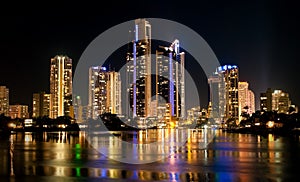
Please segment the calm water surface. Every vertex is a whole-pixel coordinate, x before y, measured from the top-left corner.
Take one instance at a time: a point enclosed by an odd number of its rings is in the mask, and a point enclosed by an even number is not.
[[[207,140],[204,135],[206,131],[202,130],[190,130],[188,133],[190,137],[184,146],[172,149],[174,152],[169,156],[158,161],[145,164],[131,164],[119,162],[108,157],[98,152],[95,148],[104,143],[109,145],[108,154],[115,155],[121,158],[125,155],[133,155],[120,150],[118,139],[135,143],[143,143],[160,142],[164,141],[163,136],[176,132],[173,130],[148,130],[137,132],[115,132],[117,137],[112,137],[103,133],[93,135],[89,135],[85,132],[73,133],[68,132],[22,133],[15,133],[9,136],[0,138],[0,181],[297,181],[300,173],[299,169],[300,159],[300,145],[299,138],[294,138],[278,137],[271,134],[263,136],[248,134],[227,133],[220,130],[211,131],[215,134],[211,139]]]

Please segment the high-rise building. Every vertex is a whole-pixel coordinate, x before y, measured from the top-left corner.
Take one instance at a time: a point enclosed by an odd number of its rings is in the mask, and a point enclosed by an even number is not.
[[[107,97],[106,95],[107,102],[106,100],[107,105],[106,108],[107,106],[106,112],[108,112],[114,114],[122,114],[121,99],[121,84],[120,73],[113,71],[108,71],[106,77],[107,75],[107,86],[106,84],[107,91],[106,89]]]
[[[146,117],[150,116],[151,110],[151,49],[151,26],[149,22],[144,19],[135,19],[135,25],[134,32],[135,34],[134,39],[132,42],[132,48],[129,52],[127,58],[127,81],[128,87],[127,91],[130,96],[130,108],[127,109],[127,115],[133,117]]]
[[[238,122],[239,116],[239,112],[238,93],[238,84],[239,80],[238,67],[234,65],[233,66],[229,65],[226,65],[222,67],[221,72],[225,73],[224,74],[225,81],[226,95],[226,116],[229,120],[231,118]]]
[[[32,117],[38,117],[49,116],[50,112],[50,94],[46,94],[45,92],[41,92],[39,93],[34,93],[33,96],[33,108]]]
[[[98,74],[97,83],[99,84],[96,84],[96,90],[95,94],[97,98],[98,102],[98,110],[97,112],[99,116],[107,111],[107,74],[106,69],[104,70],[105,69],[101,70],[100,71]]]
[[[253,91],[252,90],[248,90],[248,104],[249,102],[248,113],[250,114],[255,113],[256,109],[255,100],[255,95]]]
[[[235,65],[225,65],[217,68],[216,72],[210,77],[209,78],[208,83],[209,81],[211,91],[210,92],[210,99],[212,110],[213,116],[215,112],[217,116],[218,117],[223,116],[223,109],[225,108],[223,120],[231,119],[238,123],[239,119],[239,109],[238,84],[239,80],[238,67]]]
[[[108,71],[106,67],[95,66],[90,68],[89,75],[89,107],[91,111],[90,118],[97,119],[99,115],[105,113],[120,114],[122,113],[121,104],[121,82],[119,73],[114,71]]]
[[[77,123],[81,123],[87,120],[87,116],[85,115],[84,114],[83,110],[84,106],[83,108],[81,101],[81,97],[79,96],[77,96],[73,95],[73,101],[74,115],[74,119],[75,119]]]
[[[9,108],[9,116],[13,119],[18,118],[22,119],[25,118],[29,118],[28,107],[27,105],[10,105]]]
[[[224,75],[217,72],[216,72],[212,74],[214,75],[209,76],[208,81],[209,86],[210,90],[210,103],[209,101],[210,109],[210,118],[213,118],[216,123],[220,124],[221,121],[225,119],[226,103],[225,84],[225,82]]]
[[[50,105],[50,118],[56,118],[60,116],[69,116],[73,117],[72,100],[72,58],[71,60],[68,56],[58,55],[51,59],[50,72],[50,92],[51,96]]]
[[[9,116],[9,89],[5,86],[0,86],[0,114],[4,114],[5,116]]]
[[[273,92],[271,88],[268,88],[266,92],[265,93],[261,93],[260,96],[260,110],[263,111],[272,111],[272,92]]]
[[[170,114],[172,117],[183,118],[185,117],[185,90],[184,79],[185,81],[184,74],[184,60],[185,56],[184,52],[180,52],[179,40],[176,39],[169,47],[165,47],[161,46],[156,50],[156,100],[159,104],[165,102],[170,104]]]
[[[285,113],[287,114],[291,105],[291,100],[289,98],[289,94],[280,90],[274,90],[274,92],[272,94],[272,110],[277,111],[279,113]]]
[[[101,104],[102,105],[105,105],[105,103],[104,103],[106,99],[105,97],[106,93],[106,84],[105,77],[106,67],[96,66],[94,66],[89,68],[89,98],[88,105],[90,112],[89,116],[90,118],[97,119],[100,114],[100,110],[103,110],[103,108],[99,108]]]
[[[73,102],[74,114],[74,118],[76,121],[76,123],[82,123],[88,121],[89,118],[91,118],[91,110],[89,106],[87,105],[82,105],[81,97],[77,95],[73,95]]]
[[[248,82],[238,82],[238,87],[239,105],[239,122],[241,119],[241,113],[243,112],[247,112],[249,114],[253,114],[251,113],[255,112],[255,97],[253,92],[249,89],[249,85]]]

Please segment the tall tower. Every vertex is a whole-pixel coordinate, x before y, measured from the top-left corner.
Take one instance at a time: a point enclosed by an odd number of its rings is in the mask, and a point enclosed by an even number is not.
[[[108,112],[114,114],[122,114],[121,103],[121,84],[120,73],[113,71],[111,71],[106,74],[107,79],[107,88],[106,86],[107,94],[106,96],[107,100],[107,107],[106,112]]]
[[[255,112],[255,97],[253,92],[249,89],[249,85],[248,82],[238,82],[238,86],[239,104],[239,122],[241,119],[241,114],[246,106],[247,106],[247,110],[244,111],[248,113],[249,114],[253,114],[251,113]]]
[[[94,66],[89,68],[89,101],[88,105],[89,107],[89,117],[95,119],[97,119],[100,113],[98,112],[103,109],[100,109],[100,102],[101,104],[101,105],[105,105],[105,100],[106,90],[103,88],[106,88],[106,82],[104,73],[106,72],[106,67],[96,66]]]
[[[89,73],[89,107],[91,111],[90,118],[97,119],[100,115],[104,113],[121,114],[122,110],[121,109],[121,81],[119,73],[114,71],[108,71],[106,67],[95,66],[90,68]]]
[[[217,108],[216,103],[213,98],[212,95],[216,95],[214,90],[211,90],[217,87],[218,89],[218,93],[219,99],[218,97],[219,110],[217,111],[224,111],[221,109],[225,108],[224,115],[224,120],[231,119],[238,123],[239,119],[239,105],[238,88],[239,76],[238,71],[238,67],[235,65],[225,65],[217,68],[217,69],[213,76],[209,80],[211,92],[211,96],[210,100],[212,105],[212,112],[214,112],[214,108]],[[219,114],[223,115],[223,112]]]
[[[71,60],[68,56],[58,55],[51,59],[50,72],[50,92],[51,96],[50,103],[50,118],[56,118],[60,116],[71,116],[72,118],[72,58]]]
[[[224,120],[225,119],[226,103],[225,79],[223,74],[216,71],[213,75],[209,76],[208,81],[209,86],[210,90],[210,101],[211,111],[210,118],[212,118],[214,119],[216,123],[220,124],[222,120]]]
[[[222,71],[224,74],[225,81],[226,95],[226,117],[229,119],[234,119],[238,124],[239,120],[239,112],[238,93],[238,84],[239,80],[238,67],[234,65],[233,66],[229,65],[226,65],[221,68],[223,68]]]
[[[255,101],[255,95],[253,91],[252,90],[248,90],[248,94],[249,106],[249,111],[248,109],[249,114],[251,114],[255,112],[256,110],[255,106],[256,108]]]
[[[169,47],[159,47],[156,53],[156,101],[161,104],[162,97],[169,105],[170,115],[179,118],[179,117],[184,118],[185,116],[185,102],[184,69],[184,60],[185,56],[184,52],[180,52],[179,40],[178,42],[177,38]]]
[[[127,114],[133,117],[146,117],[150,116],[151,110],[151,26],[149,22],[144,19],[135,19],[134,35],[134,39],[132,43],[132,49],[127,57],[127,69],[128,77],[127,81],[128,87],[127,91],[130,95],[130,110],[132,110],[132,115],[128,108]]]
[[[0,114],[4,114],[5,116],[9,116],[9,89],[5,86],[0,86]]]

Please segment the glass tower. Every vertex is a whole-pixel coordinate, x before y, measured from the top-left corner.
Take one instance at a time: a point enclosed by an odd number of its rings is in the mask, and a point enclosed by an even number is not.
[[[163,103],[162,98],[165,102],[170,104],[170,114],[171,116],[179,118],[179,117],[184,118],[185,116],[185,101],[184,70],[184,60],[185,56],[184,52],[180,52],[179,40],[178,42],[177,38],[169,47],[164,47],[160,46],[156,51],[156,101],[159,103]]]
[[[128,52],[127,59],[127,83],[130,102],[130,108],[127,109],[127,115],[134,118],[137,117],[149,117],[151,113],[151,26],[149,22],[144,19],[135,19],[134,35],[134,39],[132,42],[131,50]]]

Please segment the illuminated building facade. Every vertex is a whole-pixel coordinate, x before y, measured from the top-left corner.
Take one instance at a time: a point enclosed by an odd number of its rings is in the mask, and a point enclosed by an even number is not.
[[[46,94],[45,92],[41,92],[39,93],[34,93],[33,96],[33,104],[32,117],[38,117],[49,116],[50,112],[50,94]]]
[[[187,118],[188,122],[192,123],[197,122],[197,119],[198,121],[201,115],[201,110],[199,105],[198,107],[194,107],[188,110],[187,111]]]
[[[255,113],[256,109],[255,100],[255,95],[253,91],[252,90],[248,90],[248,99],[249,107],[248,112],[249,114],[254,113]]]
[[[74,115],[74,119],[75,119],[77,123],[81,123],[86,121],[91,117],[91,113],[90,108],[88,105],[84,105],[84,107],[82,104],[81,97],[77,95],[78,96],[74,95],[73,98]]]
[[[179,42],[177,39],[168,47],[159,47],[156,51],[156,100],[159,104],[165,102],[170,104],[170,116],[178,118],[185,118],[185,90],[184,79],[185,81],[184,72],[184,65],[185,59],[184,61],[185,56],[184,52],[180,52],[180,47]]]
[[[121,106],[121,82],[119,73],[114,71],[108,71],[106,67],[95,66],[90,68],[89,75],[89,107],[91,111],[91,118],[96,119],[98,118],[98,116],[104,113],[120,114],[122,113]]]
[[[225,86],[225,82],[224,75],[217,72],[216,72],[212,74],[214,75],[209,76],[208,81],[209,86],[210,90],[210,100],[209,104],[210,108],[210,113],[209,117],[213,119],[216,123],[220,124],[221,121],[224,120],[225,116],[226,106],[226,101]]]
[[[238,82],[238,90],[239,102],[238,100],[239,106],[239,121],[241,121],[241,113],[243,112],[247,112],[249,114],[253,114],[251,113],[255,112],[255,97],[253,92],[249,89],[249,85],[248,82]]]
[[[4,114],[5,116],[9,116],[9,89],[5,86],[0,86],[0,114]]]
[[[54,119],[60,116],[73,116],[72,99],[72,59],[66,56],[60,55],[58,55],[51,59],[50,72],[50,92],[51,96],[50,103],[50,118],[54,118]]]
[[[132,44],[132,48],[129,52],[127,56],[127,84],[128,88],[127,91],[130,97],[130,108],[127,108],[127,115],[131,117],[149,117],[151,113],[151,26],[149,22],[144,19],[135,19],[135,26],[134,31],[135,35]]]
[[[96,66],[94,66],[89,68],[89,102],[88,104],[90,112],[89,117],[95,119],[97,119],[100,113],[99,110],[103,110],[99,108],[101,106],[106,104],[104,103],[106,99],[105,97],[106,93],[106,84],[104,72],[106,72],[106,67]]]
[[[221,71],[224,75],[225,80],[226,98],[226,108],[225,117],[229,119],[234,119],[238,124],[239,114],[239,107],[238,98],[239,100],[238,93],[238,84],[239,80],[238,67],[234,65],[226,65],[222,67]]]
[[[104,69],[105,68],[101,69],[99,73],[98,74],[97,83],[96,85],[95,98],[98,98],[95,100],[98,100],[98,110],[97,112],[99,116],[107,111],[107,75],[106,68]]]
[[[287,114],[291,105],[291,101],[288,93],[284,92],[281,90],[274,90],[274,92],[272,94],[272,110],[277,111],[279,113],[285,113]]]
[[[25,118],[29,118],[28,107],[27,105],[10,105],[9,108],[9,116],[13,119],[18,118],[22,119]]]
[[[210,99],[212,110],[212,116],[218,119],[221,119],[218,117],[223,117],[222,121],[223,120],[233,119],[237,124],[239,120],[239,105],[238,86],[239,78],[238,67],[235,65],[225,65],[217,68],[216,72],[207,80],[210,85]]]
[[[121,81],[119,72],[111,71],[109,72],[108,72],[106,76],[107,76],[107,97],[106,95],[107,100],[106,102],[107,104],[106,109],[107,107],[106,112],[108,112],[114,114],[122,114],[121,99]]]

